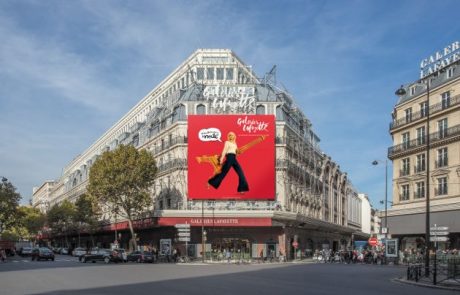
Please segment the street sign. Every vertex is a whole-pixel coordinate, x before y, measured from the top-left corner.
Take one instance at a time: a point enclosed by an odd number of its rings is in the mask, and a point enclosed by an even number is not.
[[[178,237],[190,237],[190,233],[188,232],[180,232],[176,235],[178,235]]]
[[[177,231],[180,232],[190,232],[190,228],[177,228]]]
[[[186,242],[190,242],[191,241],[190,237],[180,237],[179,236],[178,241]]]
[[[430,239],[430,241],[439,242],[445,242],[449,240],[449,238],[444,236],[440,236],[436,237],[431,236]]]
[[[388,228],[386,227],[382,227],[381,230],[382,234],[387,234],[388,232]]]
[[[175,224],[175,228],[179,228],[177,229],[182,228],[190,228],[190,224]]]
[[[298,247],[298,242],[296,241],[295,240],[292,244],[293,247],[296,248]]]
[[[378,239],[376,237],[373,237],[369,238],[368,242],[370,246],[376,246],[378,243]]]
[[[430,235],[433,236],[445,236],[449,235],[449,232],[445,231],[430,231]]]
[[[448,231],[449,229],[449,227],[445,226],[433,226],[435,227],[430,227],[430,230],[435,231]]]

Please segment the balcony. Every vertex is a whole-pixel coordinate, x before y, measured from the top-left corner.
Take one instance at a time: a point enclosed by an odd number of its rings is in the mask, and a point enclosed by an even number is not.
[[[426,110],[422,110],[414,113],[410,116],[406,116],[402,118],[395,120],[390,123],[390,130],[398,128],[426,117]],[[437,113],[447,109],[452,108],[460,104],[460,94],[450,98],[450,100],[441,102],[437,104],[430,106],[430,114],[431,116]]]
[[[446,157],[443,158],[436,161],[435,162],[435,167],[438,168],[447,167],[448,165],[448,158]]]
[[[408,167],[407,169],[403,169],[399,171],[400,178],[401,177],[410,175],[410,171]]]
[[[410,153],[419,148],[425,149],[426,145],[424,140],[415,139],[410,141],[390,147],[388,150],[388,157],[391,159],[397,158],[395,157],[403,155]],[[436,144],[456,137],[460,137],[460,124],[446,129],[441,133],[437,131],[430,134],[430,146],[436,145]]]
[[[441,186],[437,188],[435,188],[435,196],[446,195],[448,194],[448,191],[447,186]]]
[[[419,173],[424,172],[426,168],[425,169],[425,164],[420,164],[422,165],[418,165],[414,166],[414,173]]]
[[[421,191],[418,191],[414,192],[414,199],[418,199],[425,198],[425,193],[422,189]]]
[[[409,193],[404,193],[399,195],[399,200],[402,201],[408,201],[409,199]]]

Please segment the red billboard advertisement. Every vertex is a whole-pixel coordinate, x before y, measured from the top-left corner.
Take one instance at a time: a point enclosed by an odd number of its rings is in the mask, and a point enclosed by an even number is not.
[[[197,199],[275,200],[275,117],[271,115],[189,115],[188,120],[188,199]]]

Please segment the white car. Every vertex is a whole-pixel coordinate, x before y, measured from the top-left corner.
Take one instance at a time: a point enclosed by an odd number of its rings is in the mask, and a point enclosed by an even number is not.
[[[86,254],[87,252],[85,248],[81,248],[82,247],[78,248],[75,248],[73,251],[72,255],[76,257],[79,257]]]

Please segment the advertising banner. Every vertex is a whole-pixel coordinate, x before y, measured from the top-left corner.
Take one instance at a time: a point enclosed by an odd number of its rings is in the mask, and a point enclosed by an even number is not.
[[[275,117],[271,115],[189,115],[188,120],[188,199],[211,199],[220,200],[224,199],[247,200],[275,200]]]

